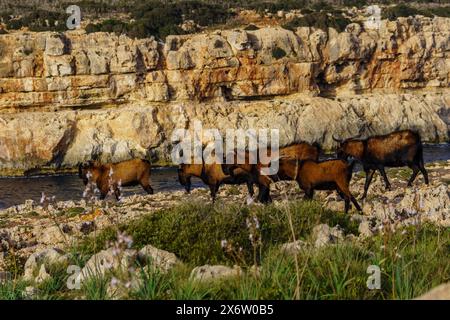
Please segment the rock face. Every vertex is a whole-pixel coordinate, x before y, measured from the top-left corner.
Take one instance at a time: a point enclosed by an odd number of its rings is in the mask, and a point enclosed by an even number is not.
[[[38,106],[42,105],[63,106],[82,106],[123,101],[137,101],[200,100],[219,97],[229,99],[330,91],[347,92],[352,93],[380,89],[397,92],[403,89],[432,88],[447,87],[449,80],[448,62],[450,19],[417,17],[413,18],[401,18],[394,22],[384,21],[379,30],[366,30],[356,23],[347,26],[346,31],[338,34],[333,28],[326,31],[304,27],[298,28],[295,32],[278,27],[264,28],[252,31],[236,30],[217,31],[207,34],[199,34],[168,37],[165,43],[158,43],[154,38],[137,40],[105,33],[85,34],[82,30],[62,33],[13,33],[0,36],[1,59],[0,64],[0,85],[3,94],[0,100],[3,109]]]
[[[79,111],[37,112],[0,115],[0,170],[25,170],[39,166],[72,167],[81,161],[96,158],[104,162],[127,160],[136,157],[147,157],[152,148],[163,162],[171,161],[171,137],[175,128],[186,128],[193,131],[195,120],[201,121],[204,129],[217,128],[224,137],[227,129],[279,129],[281,146],[297,140],[316,141],[328,150],[334,146],[333,135],[343,138],[386,133],[400,129],[410,128],[419,130],[424,141],[448,141],[450,120],[445,114],[449,109],[450,93],[443,94],[419,96],[410,94],[371,95],[343,98],[339,101],[318,97],[291,96],[267,101],[248,102],[174,103],[162,105],[129,105],[114,109]]]
[[[175,128],[191,128],[194,120],[201,120],[204,126],[223,131],[227,128],[279,128],[282,145],[297,139],[316,141],[328,148],[332,146],[331,134],[343,137],[358,135],[379,134],[402,128],[417,128],[428,141],[448,141],[450,118],[448,85],[449,81],[450,18],[399,18],[393,22],[384,21],[379,30],[366,30],[357,24],[350,24],[342,34],[330,28],[327,32],[303,27],[293,31],[275,27],[251,31],[237,30],[218,31],[206,34],[169,36],[163,45],[152,38],[138,40],[104,33],[86,34],[81,31],[58,33],[11,33],[0,36],[0,171],[25,170],[40,166],[69,167],[85,159],[96,157],[104,161],[115,161],[144,156],[153,148],[163,161],[169,160],[171,134]]]

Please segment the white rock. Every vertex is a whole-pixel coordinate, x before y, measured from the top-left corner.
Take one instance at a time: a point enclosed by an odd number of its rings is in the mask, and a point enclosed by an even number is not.
[[[370,221],[364,221],[359,224],[358,230],[360,234],[360,236],[365,237],[371,237],[373,234],[371,227],[371,225]]]
[[[22,293],[23,298],[28,299],[33,299],[38,293],[39,292],[38,289],[32,286],[27,286],[23,292]]]
[[[65,242],[68,235],[63,234],[63,231],[58,226],[54,225],[44,229],[39,229],[42,227],[38,227],[38,232],[36,233],[40,235],[37,238],[39,242],[48,245],[52,245],[60,243]]]
[[[153,266],[164,272],[166,272],[172,268],[181,261],[176,257],[176,255],[170,252],[156,248],[150,245],[148,245],[141,249],[138,253],[138,258],[140,262],[145,263],[150,262],[152,266]]]
[[[193,269],[190,276],[192,280],[193,279],[197,281],[208,281],[227,278],[232,277],[237,277],[242,274],[242,270],[239,266],[235,266],[232,268],[227,266],[219,265],[203,265],[205,266],[200,266]]]
[[[29,257],[25,263],[24,268],[24,275],[23,279],[26,281],[30,281],[34,279],[34,275],[33,274],[36,269],[42,264],[46,262],[50,264],[62,263],[66,263],[68,260],[68,256],[64,255],[62,251],[56,248],[48,248],[43,250],[35,252]]]
[[[286,253],[294,255],[305,249],[308,245],[305,241],[299,240],[294,241],[296,242],[291,242],[283,244],[281,247],[281,251]]]
[[[79,276],[79,280],[83,281],[90,277],[102,277],[108,272],[116,270],[123,271],[128,269],[134,263],[136,256],[136,251],[131,249],[127,249],[120,253],[116,254],[114,247],[101,251],[90,258],[82,270]]]
[[[343,233],[339,226],[331,228],[325,224],[321,224],[314,227],[312,231],[312,238],[314,242],[314,247],[318,248],[322,247],[328,244],[334,244],[344,239]]]

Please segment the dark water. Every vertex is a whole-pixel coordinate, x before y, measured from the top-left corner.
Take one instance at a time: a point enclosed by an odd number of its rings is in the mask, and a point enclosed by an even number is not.
[[[44,176],[12,178],[0,178],[0,209],[23,203],[28,199],[39,201],[42,191],[47,195],[55,196],[57,201],[72,200],[77,200],[81,199],[84,188],[82,182],[77,175],[55,175],[51,176]],[[152,170],[151,181],[155,192],[180,190],[184,190],[177,180],[177,172],[176,168],[157,168]],[[432,162],[450,159],[450,144],[441,144],[437,145],[425,145],[424,158],[425,162]],[[137,194],[146,194],[140,186],[124,188],[123,193],[126,196]],[[202,187],[204,186],[199,179],[192,179],[193,187]]]
[[[23,203],[29,198],[39,202],[42,192],[49,196],[56,196],[56,201],[75,200],[81,200],[85,186],[76,174],[64,174],[62,175],[40,176],[28,177],[6,178],[0,178],[0,209]],[[151,184],[155,192],[181,190],[184,188],[178,182],[177,168],[154,168],[151,174]],[[146,194],[142,187],[137,186],[131,187],[124,187],[122,194],[126,196],[137,194]],[[201,180],[194,178],[192,181],[192,187],[197,188],[203,186]]]

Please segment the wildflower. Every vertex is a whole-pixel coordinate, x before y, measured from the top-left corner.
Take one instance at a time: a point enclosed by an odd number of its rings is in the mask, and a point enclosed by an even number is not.
[[[112,251],[112,255],[114,256],[118,256],[120,253],[120,249],[116,247],[113,247]]]
[[[256,215],[254,216],[253,217],[253,221],[256,229],[259,229],[259,221]]]
[[[45,202],[46,198],[44,191],[43,193],[42,191],[41,196],[40,203],[43,204]]]
[[[226,248],[228,244],[227,240],[221,240],[221,246],[222,248]]]
[[[103,264],[103,266],[107,269],[111,269],[113,267],[113,263],[111,261],[107,261],[105,260]]]
[[[112,278],[110,283],[112,287],[116,287],[119,283],[119,280],[117,278],[113,277]]]
[[[251,224],[249,219],[247,217],[246,221],[246,225],[249,230],[251,228]]]

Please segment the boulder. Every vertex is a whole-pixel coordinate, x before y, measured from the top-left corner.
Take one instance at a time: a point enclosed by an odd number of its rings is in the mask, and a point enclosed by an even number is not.
[[[38,234],[37,238],[40,243],[47,245],[53,245],[61,243],[64,243],[67,239],[68,235],[65,235],[62,229],[62,225],[61,227],[54,225],[47,228],[42,229],[38,225],[37,230],[39,231],[35,232]]]
[[[229,278],[232,277],[239,277],[242,273],[242,269],[238,266],[231,267],[220,265],[203,265],[205,266],[200,266],[193,269],[190,276],[193,280],[202,282]]]
[[[332,228],[325,224],[321,224],[314,227],[312,231],[312,239],[314,243],[314,248],[320,248],[327,245],[331,244],[335,244],[339,242],[344,240],[344,235],[342,230],[338,225]]]
[[[45,54],[51,56],[60,56],[64,54],[65,54],[65,50],[66,46],[65,45],[63,36],[60,34],[55,34],[57,33],[49,35],[46,39],[45,44]]]
[[[118,271],[124,271],[131,267],[134,263],[136,259],[137,254],[135,250],[130,249],[126,249],[122,252],[117,252],[116,248],[108,248],[110,249],[103,250],[96,254],[91,257],[81,271],[79,278],[80,281],[84,281],[91,277],[101,277],[109,272]]]
[[[176,255],[170,252],[156,248],[150,245],[147,245],[140,250],[139,249],[138,255],[138,259],[141,263],[145,265],[147,263],[163,272],[166,272],[173,268],[176,264],[182,263],[176,256]]]
[[[26,261],[24,267],[24,275],[23,279],[26,281],[34,280],[34,271],[38,269],[38,267],[44,264],[44,262],[50,264],[63,263],[67,263],[68,259],[67,255],[64,255],[64,252],[57,248],[50,247],[45,249],[37,251],[30,255]],[[46,271],[45,266],[43,271]],[[39,273],[41,273],[41,269]]]
[[[297,254],[308,247],[308,243],[304,242],[306,241],[298,240],[294,241],[296,242],[291,242],[283,244],[281,247],[281,251],[287,254],[293,255]]]
[[[366,238],[364,237],[369,237],[373,236],[373,232],[372,230],[370,221],[364,221],[360,223],[358,229],[360,236],[361,237]]]

